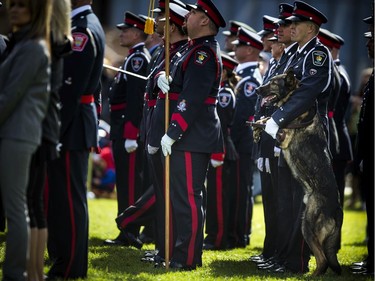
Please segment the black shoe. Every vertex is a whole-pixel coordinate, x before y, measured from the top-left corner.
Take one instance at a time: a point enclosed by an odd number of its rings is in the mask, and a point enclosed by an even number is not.
[[[273,266],[267,269],[267,272],[272,273],[284,273],[289,272],[285,266],[284,265],[280,265],[276,263]]]
[[[191,271],[196,269],[196,266],[190,266],[184,265],[180,263],[173,261],[171,261],[169,265],[169,268],[173,270],[180,271]]]
[[[116,238],[112,240],[113,239],[107,239],[104,241],[103,242],[104,245],[117,246],[129,246],[129,243],[126,237],[120,232],[120,233]]]
[[[367,260],[363,260],[365,261],[356,262],[352,263],[350,267],[350,268],[365,267],[367,266]]]
[[[255,264],[263,263],[268,259],[264,256],[262,255],[264,254],[259,254],[261,255],[255,255],[250,257],[249,260],[252,262],[257,263]]]
[[[154,239],[143,233],[141,233],[138,238],[139,238],[140,241],[144,244],[149,244],[154,243]]]
[[[217,248],[212,244],[208,243],[204,243],[203,246],[203,250],[217,250]]]
[[[129,245],[134,247],[138,249],[141,249],[143,245],[142,241],[140,241],[140,239],[133,234],[125,230],[121,230],[121,234],[126,238]]]

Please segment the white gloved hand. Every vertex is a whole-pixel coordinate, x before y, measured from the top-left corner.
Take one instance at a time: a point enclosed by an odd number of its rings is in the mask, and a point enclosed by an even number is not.
[[[269,158],[265,158],[265,164],[264,162],[265,166],[266,173],[271,173],[270,165]]]
[[[138,145],[136,140],[128,139],[126,139],[124,145],[125,148],[128,153],[132,153],[133,152],[137,149]]]
[[[148,145],[147,148],[149,154],[152,155],[156,154],[159,149],[159,147],[155,147]]]
[[[257,166],[258,170],[261,170],[259,171],[263,172],[263,158],[258,158],[257,162]]]
[[[210,159],[211,165],[215,168],[219,167],[219,166],[223,165],[224,161],[219,161],[214,159]]]
[[[277,123],[272,119],[274,118],[270,118],[266,123],[265,132],[267,132],[272,138],[276,139],[276,135],[278,131],[279,127]]]
[[[171,153],[171,147],[175,141],[176,140],[171,139],[166,133],[162,138],[161,141],[161,145],[162,151],[164,156],[170,155]]]
[[[157,81],[157,84],[161,91],[165,94],[170,90],[169,84],[172,82],[172,77],[170,76],[168,76],[168,79],[167,79],[165,71],[161,71]]]
[[[274,149],[274,155],[275,157],[279,157],[281,152],[281,149],[279,147],[275,146]]]

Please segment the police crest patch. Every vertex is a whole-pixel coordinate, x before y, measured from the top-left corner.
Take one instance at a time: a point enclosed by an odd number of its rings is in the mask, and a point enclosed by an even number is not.
[[[208,60],[210,56],[208,53],[202,50],[199,50],[195,52],[195,64],[200,65],[204,65]]]
[[[131,66],[134,71],[137,72],[142,68],[144,61],[144,59],[140,57],[135,57],[131,59]]]
[[[244,86],[244,93],[246,97],[249,97],[254,94],[257,87],[257,85],[255,83],[251,82],[246,82]]]
[[[177,109],[182,112],[186,111],[187,107],[186,102],[186,100],[182,100],[177,106]]]
[[[73,51],[82,52],[85,47],[89,39],[88,35],[84,33],[76,32],[74,33],[72,33],[73,40],[72,49]]]
[[[219,100],[218,102],[221,107],[224,108],[226,107],[231,103],[232,97],[230,93],[221,93],[219,96]]]
[[[321,51],[314,51],[313,53],[312,51],[313,63],[316,66],[322,66],[327,58],[327,54]]]

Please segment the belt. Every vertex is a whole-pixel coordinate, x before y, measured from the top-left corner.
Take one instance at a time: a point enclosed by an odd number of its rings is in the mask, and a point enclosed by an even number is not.
[[[211,105],[215,105],[216,103],[216,98],[214,97],[209,97],[203,102],[206,104]],[[179,93],[169,93],[168,95],[170,100],[178,100]],[[158,97],[160,99],[164,99],[166,98],[166,94],[159,92]]]
[[[121,110],[126,108],[126,103],[120,103],[118,104],[111,104],[110,106],[110,110],[112,111],[116,111]]]
[[[94,102],[94,96],[92,95],[82,95],[80,101],[80,103],[85,104],[89,104],[93,102]]]
[[[156,105],[156,99],[151,99],[153,100],[149,100],[147,101],[148,107],[152,107]]]

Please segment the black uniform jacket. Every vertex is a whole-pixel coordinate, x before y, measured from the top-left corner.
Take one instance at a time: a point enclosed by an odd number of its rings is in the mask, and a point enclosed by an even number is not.
[[[216,105],[220,83],[222,67],[219,44],[212,35],[200,38],[189,41],[188,50],[180,56],[173,56],[177,59],[171,64],[171,76],[173,80],[170,86],[170,92],[178,94],[177,105],[170,108],[172,113],[169,127],[167,131],[168,136],[177,141],[173,145],[173,149],[194,152],[210,153],[223,152],[223,137],[219,117],[218,117]]]
[[[277,124],[282,128],[286,126],[296,118],[305,112],[313,108],[317,109],[321,116],[327,116],[327,104],[332,82],[332,70],[333,62],[329,50],[316,39],[316,36],[306,44],[301,51],[302,52],[297,51],[289,63],[287,69],[292,68],[297,79],[300,80],[298,89],[296,89],[287,102],[273,113],[272,117]],[[322,122],[327,126],[327,120]]]
[[[89,9],[78,14],[72,18],[73,53],[64,59],[64,71],[63,84],[60,90],[60,98],[62,103],[61,116],[61,141],[65,149],[83,149],[98,146],[97,132],[98,126],[98,111],[100,111],[100,102],[101,88],[100,79],[102,71],[105,43],[105,35],[97,16]]]
[[[146,80],[131,75],[118,72],[111,86],[109,94],[109,98],[111,109],[111,127],[110,136],[112,140],[127,139],[137,139],[139,135],[140,125],[142,117],[143,102],[146,84]],[[146,77],[147,77],[148,67],[150,60],[150,55],[143,43],[139,43],[129,50],[129,54],[124,63],[123,68],[127,71]]]

